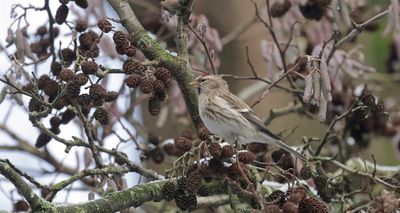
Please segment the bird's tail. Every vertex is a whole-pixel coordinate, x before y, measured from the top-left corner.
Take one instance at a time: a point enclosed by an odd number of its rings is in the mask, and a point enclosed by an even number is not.
[[[281,148],[286,151],[294,155],[300,159],[304,162],[306,162],[306,158],[301,154],[285,143],[280,140],[274,139],[273,142],[275,144],[280,148]]]

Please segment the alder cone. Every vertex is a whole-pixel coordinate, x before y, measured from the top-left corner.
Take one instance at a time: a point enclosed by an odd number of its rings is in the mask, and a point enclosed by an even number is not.
[[[111,31],[112,29],[112,24],[106,19],[104,18],[99,20],[97,26],[98,24],[98,27],[102,32],[107,33]]]
[[[157,116],[160,112],[161,105],[160,101],[157,96],[153,96],[149,98],[148,103],[148,107],[149,113],[153,116]]]
[[[51,141],[51,137],[44,133],[41,133],[38,137],[36,141],[35,145],[37,148],[41,148],[45,146]]]
[[[142,80],[140,87],[141,92],[145,94],[149,94],[153,92],[154,89],[153,86],[152,82],[148,79],[146,78]]]
[[[52,73],[54,74],[52,75],[58,76],[60,73],[62,69],[62,65],[58,62],[56,61],[52,61],[51,65],[51,69],[50,67]]]
[[[131,88],[135,88],[139,86],[140,86],[142,80],[140,76],[140,75],[135,74],[131,74],[131,76],[130,74],[126,80],[126,85]]]
[[[94,118],[98,121],[99,121],[100,124],[105,125],[109,124],[109,120],[110,121],[108,113],[106,109],[102,107],[98,107],[94,113]]]
[[[60,79],[66,82],[67,82],[73,79],[74,77],[74,72],[72,70],[65,68],[61,70],[60,74],[59,78],[60,76]]]
[[[78,32],[83,32],[87,29],[88,25],[86,20],[83,20],[81,19],[76,21],[75,30]]]
[[[65,4],[61,4],[58,8],[55,15],[55,22],[60,25],[64,23],[67,18],[69,12],[69,8]]]
[[[179,137],[175,139],[174,142],[177,149],[182,151],[185,152],[189,151],[192,147],[192,144],[190,140],[184,137]]]
[[[74,1],[76,5],[84,9],[86,9],[88,6],[88,1],[86,0],[76,0]]]
[[[81,86],[85,85],[88,81],[88,76],[83,73],[80,73],[78,74],[73,77],[73,81],[79,85]]]
[[[88,75],[93,74],[95,74],[97,71],[99,67],[97,63],[93,61],[85,61],[81,63],[81,68],[82,72]]]

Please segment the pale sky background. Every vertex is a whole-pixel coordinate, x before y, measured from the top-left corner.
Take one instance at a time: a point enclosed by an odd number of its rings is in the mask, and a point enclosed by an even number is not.
[[[27,113],[11,99],[7,98],[4,102],[0,104],[0,122],[10,127],[24,139],[34,144],[40,132],[29,122]],[[0,151],[0,159],[8,158],[19,168],[28,172],[32,175],[36,175],[32,171],[40,171],[43,167],[50,171],[53,168],[37,158],[32,157],[26,154],[22,154],[18,152],[8,152]],[[25,5],[34,4],[38,6],[43,6],[44,1],[32,0],[1,0],[0,15],[1,24],[0,25],[0,43],[5,46],[5,38],[7,34],[7,30],[12,20],[10,16],[11,5],[19,3]],[[81,157],[80,162],[82,168],[82,150],[72,149],[68,154],[64,153],[65,146],[52,140],[47,146],[56,158],[72,167],[76,167],[77,163],[76,156],[77,154]],[[12,211],[12,205],[6,196],[10,191],[14,190],[13,197],[18,198],[20,197],[15,190],[15,187],[0,175],[0,210]],[[71,192],[66,199],[66,193],[58,193],[53,202],[81,202],[87,200],[88,196],[88,191],[81,191],[79,192]],[[30,11],[28,14],[30,25],[28,32],[34,33],[37,27],[47,23],[47,14],[45,11],[41,12]],[[70,124],[61,126],[61,132],[60,136],[68,139],[73,135],[81,137],[79,127],[71,122]],[[44,185],[64,180],[67,176],[51,174],[36,178],[40,183]],[[132,143],[122,144],[122,149],[129,155],[130,159],[139,163],[138,153],[136,152]],[[2,51],[0,54],[0,76],[2,77],[10,67],[10,62]],[[123,79],[123,76],[111,78],[112,83],[110,85],[109,90],[117,89]],[[131,174],[126,176],[129,187],[138,183],[138,174]],[[114,147],[118,138],[112,135],[106,138],[105,143],[108,148]],[[0,144],[12,144],[13,140],[0,131]],[[59,5],[59,0],[50,0],[53,16]],[[119,67],[121,62],[108,60],[104,64],[113,67]],[[116,125],[114,129],[122,136],[128,138],[127,134],[121,130],[120,126]],[[44,71],[49,70],[49,64],[45,64],[38,66]],[[107,13],[108,18],[116,15],[108,8]],[[78,188],[82,185],[78,181],[73,184],[73,188]],[[28,99],[24,97],[24,101],[27,107]],[[67,20],[75,20],[70,15]],[[48,126],[48,122],[46,119],[43,123]],[[9,53],[13,53],[14,49],[9,49]],[[0,89],[5,85],[0,82]],[[18,10],[19,14],[21,14],[21,10]],[[140,112],[140,110],[135,110],[135,112]],[[135,132],[132,128],[130,132]],[[125,100],[118,100],[123,102]]]

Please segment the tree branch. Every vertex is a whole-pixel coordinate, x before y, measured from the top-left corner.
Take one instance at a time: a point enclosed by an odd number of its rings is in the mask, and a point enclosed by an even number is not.
[[[147,32],[140,23],[132,9],[126,1],[122,0],[107,0],[119,16],[123,25],[133,36],[133,42],[137,48],[139,48],[149,60],[156,60],[160,62],[159,65],[168,68],[176,80],[185,100],[187,109],[194,124],[197,127],[201,122],[198,111],[197,94],[194,88],[188,84],[195,80],[190,66],[182,66],[182,61],[172,55],[166,50],[159,45],[159,43],[149,36]]]

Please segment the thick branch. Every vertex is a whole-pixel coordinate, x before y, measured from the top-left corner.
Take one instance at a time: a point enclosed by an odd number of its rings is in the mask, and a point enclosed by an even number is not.
[[[30,205],[33,211],[34,210],[43,210],[46,206],[50,206],[50,204],[46,201],[34,193],[30,186],[26,183],[18,173],[8,164],[6,160],[0,159],[0,173],[12,182],[12,183],[24,197]]]
[[[166,50],[159,45],[159,43],[150,37],[147,32],[140,23],[132,9],[126,1],[122,0],[107,0],[119,16],[123,25],[133,36],[133,42],[137,48],[139,48],[149,60],[155,60],[160,62],[159,65],[168,68],[176,80],[183,94],[188,111],[195,126],[202,124],[198,112],[197,94],[193,87],[188,84],[194,80],[194,78],[190,66],[183,66],[182,62],[177,58],[173,56]]]

